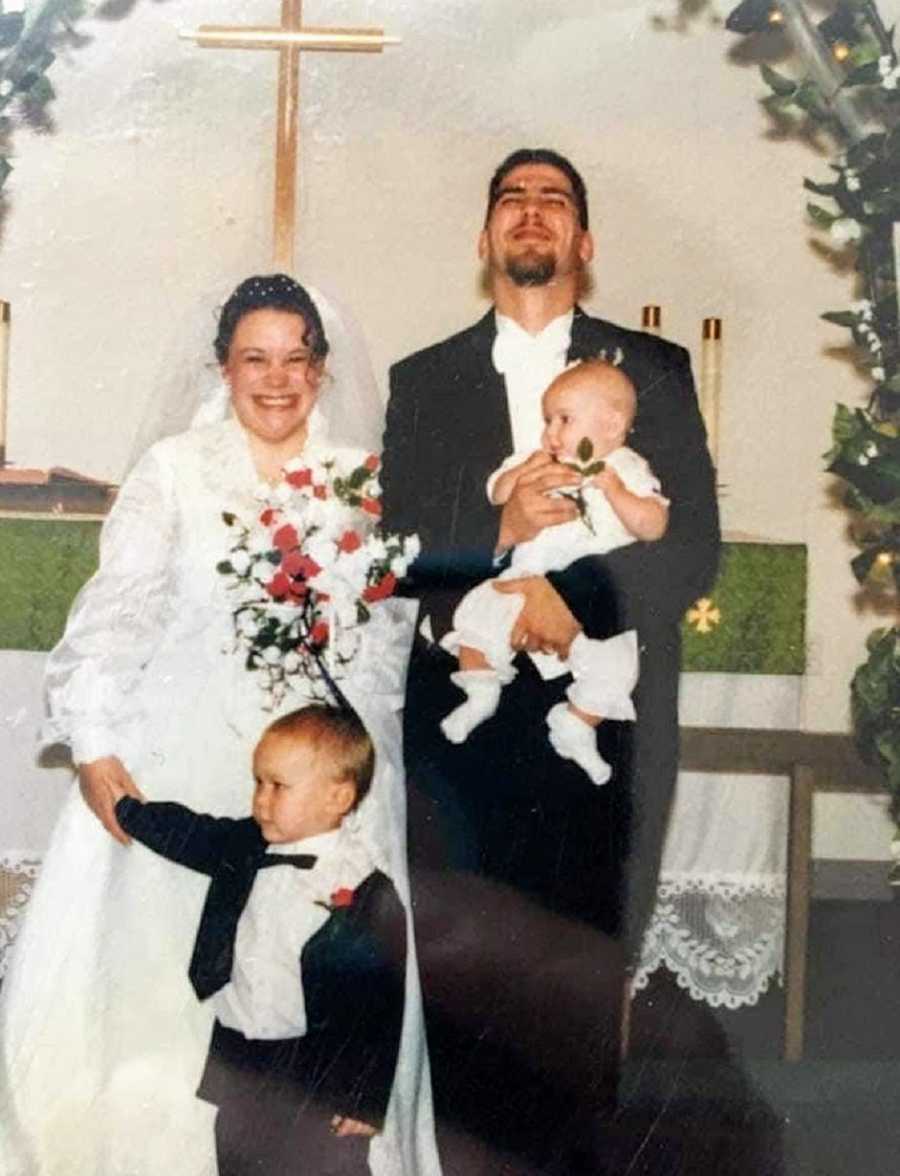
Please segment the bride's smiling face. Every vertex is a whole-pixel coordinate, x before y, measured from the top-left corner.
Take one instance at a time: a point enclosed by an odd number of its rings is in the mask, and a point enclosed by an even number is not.
[[[297,313],[264,307],[245,313],[236,326],[222,370],[230,389],[234,412],[245,429],[262,441],[279,445],[294,439],[301,441],[305,438],[307,420],[316,402],[322,373],[322,363],[312,358],[311,349],[305,340],[308,330],[304,319]]]

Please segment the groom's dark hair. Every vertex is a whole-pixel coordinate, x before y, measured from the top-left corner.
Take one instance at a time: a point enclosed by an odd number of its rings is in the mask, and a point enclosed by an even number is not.
[[[489,219],[499,197],[501,187],[507,175],[515,168],[525,164],[545,164],[554,167],[566,175],[572,185],[574,202],[577,210],[581,229],[586,231],[589,226],[588,205],[586,188],[582,177],[574,166],[568,159],[552,149],[544,148],[521,148],[511,153],[499,166],[490,180],[485,225]]]

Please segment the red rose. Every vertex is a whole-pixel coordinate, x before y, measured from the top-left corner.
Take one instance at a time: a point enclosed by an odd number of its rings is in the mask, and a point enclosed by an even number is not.
[[[375,602],[386,598],[393,594],[396,587],[396,577],[392,572],[388,572],[381,581],[376,584],[367,586],[363,591],[362,596],[363,600],[370,602]]]
[[[286,475],[285,479],[290,486],[297,488],[302,488],[312,484],[312,471],[307,468],[292,471]]]
[[[278,517],[279,511],[273,508],[267,508],[260,514],[260,522],[265,526],[270,526]]]
[[[349,530],[343,534],[338,542],[338,547],[340,551],[348,554],[354,552],[362,545],[362,541],[359,536],[355,531]]]
[[[301,577],[307,580],[314,578],[322,569],[311,557],[296,550],[292,550],[285,554],[281,562],[281,570],[291,577]]]
[[[316,484],[313,489],[314,497],[320,500],[324,500],[327,496],[327,490],[325,486],[326,485]]]
[[[376,517],[380,517],[382,512],[381,502],[377,499],[368,497],[362,499],[361,504],[362,509]]]
[[[377,455],[371,454],[366,457],[363,464],[365,468],[372,472],[376,471],[380,465],[380,461]]]
[[[272,579],[266,586],[266,591],[275,599],[287,597],[291,592],[291,583],[287,575],[280,571],[274,575]]]
[[[283,552],[286,552],[298,546],[299,538],[296,530],[292,525],[288,524],[279,528],[273,535],[273,542],[276,548]]]
[[[331,906],[334,908],[345,908],[351,906],[354,899],[354,890],[346,888],[340,888],[334,892],[331,897]]]
[[[329,633],[329,627],[327,622],[320,620],[315,623],[310,632],[310,642],[315,645],[323,645],[327,642]]]

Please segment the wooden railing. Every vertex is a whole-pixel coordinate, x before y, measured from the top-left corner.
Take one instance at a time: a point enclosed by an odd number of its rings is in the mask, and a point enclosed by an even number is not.
[[[811,882],[813,796],[816,792],[883,793],[885,785],[876,771],[861,762],[850,736],[779,730],[682,727],[680,767],[685,771],[731,774],[750,774],[787,777],[790,790],[787,859],[786,935],[784,973],[785,994],[784,1058],[792,1062],[803,1056],[807,955]]]

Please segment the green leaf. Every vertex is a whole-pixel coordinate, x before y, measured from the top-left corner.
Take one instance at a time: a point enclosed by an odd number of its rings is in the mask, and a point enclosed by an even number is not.
[[[823,320],[848,329],[853,329],[857,321],[856,317],[851,311],[839,311],[837,312],[824,312],[820,316]]]
[[[848,73],[842,85],[848,88],[857,86],[877,84],[880,80],[880,76],[877,61],[866,63],[851,69]]]
[[[236,515],[231,512],[222,512],[222,518],[226,525],[230,527],[235,523],[236,519]]]
[[[593,453],[593,446],[589,438],[583,436],[578,445],[576,451],[576,455],[579,462],[583,464],[589,462]]]
[[[234,572],[234,569],[229,560],[221,560],[216,565],[216,571],[222,574],[229,574]]]
[[[840,185],[836,183],[818,183],[806,178],[803,182],[803,187],[808,190],[825,197],[832,197],[839,191]]]
[[[777,96],[792,96],[798,87],[795,81],[780,73],[764,63],[760,70],[762,79]]]
[[[0,155],[0,189],[13,169],[5,156]]]
[[[857,581],[864,585],[879,553],[879,548],[875,547],[864,551],[851,560],[851,569]]]
[[[858,67],[872,63],[876,65],[882,54],[881,48],[877,42],[870,40],[859,42],[853,46],[847,59],[851,65]]]
[[[599,459],[596,461],[591,463],[582,469],[582,475],[585,477],[591,477],[600,472],[602,472],[606,465],[605,460]]]
[[[828,229],[833,224],[835,220],[839,219],[838,215],[829,212],[818,205],[811,203],[807,203],[807,211],[809,216],[818,227]]]

